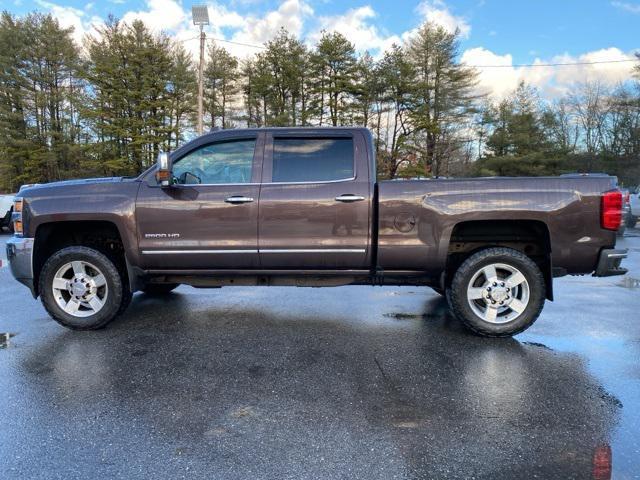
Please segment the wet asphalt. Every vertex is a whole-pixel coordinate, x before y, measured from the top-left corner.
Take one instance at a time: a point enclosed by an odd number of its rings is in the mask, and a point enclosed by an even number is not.
[[[559,278],[555,284],[556,302],[548,302],[536,325],[514,339],[482,339],[467,333],[448,312],[445,301],[429,289],[409,287],[271,288],[231,288],[205,291],[183,286],[164,299],[137,294],[127,312],[103,331],[71,333],[49,319],[39,302],[13,280],[7,267],[0,268],[0,332],[16,336],[0,335],[0,478],[61,478],[370,479],[484,478],[609,479],[607,457],[612,454],[613,479],[640,478],[640,230],[631,230],[619,244],[630,248],[628,276],[597,279],[588,276]]]

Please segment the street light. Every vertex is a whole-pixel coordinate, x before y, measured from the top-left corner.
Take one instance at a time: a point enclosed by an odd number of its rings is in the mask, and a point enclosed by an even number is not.
[[[198,108],[197,131],[200,136],[203,132],[203,72],[204,60],[205,34],[203,28],[205,25],[209,25],[208,7],[205,5],[194,5],[192,8],[192,14],[193,24],[200,27],[200,58],[198,72]]]

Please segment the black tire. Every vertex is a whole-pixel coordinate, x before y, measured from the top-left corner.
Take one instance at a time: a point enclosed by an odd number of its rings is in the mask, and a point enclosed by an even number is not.
[[[50,316],[63,326],[75,330],[95,330],[103,327],[116,318],[126,307],[131,298],[131,294],[123,276],[112,260],[98,251],[91,248],[80,246],[72,246],[60,250],[51,256],[45,263],[40,273],[39,282],[39,291],[43,305]],[[92,315],[85,317],[79,317],[69,314],[60,307],[54,297],[53,282],[56,272],[66,264],[74,261],[84,261],[96,266],[105,277],[108,291],[102,308]]]
[[[141,290],[145,293],[149,295],[164,295],[168,294],[180,285],[178,284],[157,284],[149,283]]]
[[[628,215],[625,223],[627,228],[635,228],[636,224],[637,224],[638,218],[630,215]]]
[[[496,247],[482,250],[472,255],[461,264],[454,275],[448,300],[453,313],[462,321],[465,326],[478,335],[490,337],[507,337],[512,336],[525,330],[533,324],[540,314],[544,305],[546,294],[545,281],[542,273],[538,267],[529,257],[518,251],[508,248]],[[529,289],[529,300],[523,311],[512,320],[501,323],[493,323],[484,319],[471,308],[468,299],[467,287],[478,271],[486,266],[499,263],[508,265],[520,271],[527,281]],[[507,315],[516,313],[507,309]]]

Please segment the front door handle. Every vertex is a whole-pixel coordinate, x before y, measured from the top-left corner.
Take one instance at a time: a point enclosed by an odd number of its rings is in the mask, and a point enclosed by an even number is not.
[[[254,201],[254,199],[250,197],[240,196],[232,196],[225,199],[226,204],[227,203],[234,204],[239,204],[250,203]]]
[[[344,195],[337,196],[335,199],[336,201],[348,203],[366,200],[364,196],[355,195],[351,194],[342,194]]]

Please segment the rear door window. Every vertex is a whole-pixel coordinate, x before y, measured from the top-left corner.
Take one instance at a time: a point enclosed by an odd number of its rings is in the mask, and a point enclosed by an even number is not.
[[[272,182],[318,182],[354,179],[354,150],[352,138],[280,138],[274,137]]]

